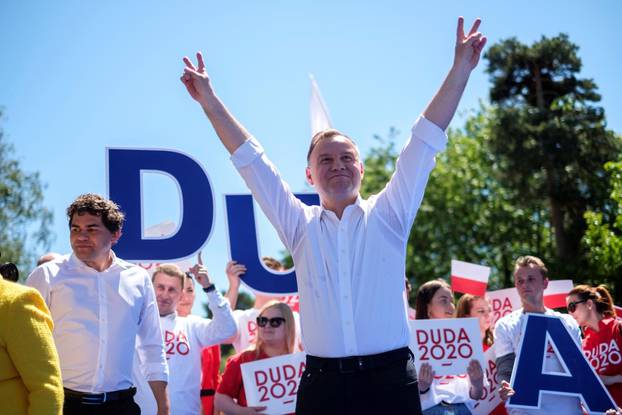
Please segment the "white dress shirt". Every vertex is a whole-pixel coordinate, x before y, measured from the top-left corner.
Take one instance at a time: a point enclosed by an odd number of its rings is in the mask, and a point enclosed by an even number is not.
[[[51,312],[54,323],[53,335],[59,356],[64,387],[74,390],[91,393],[100,393],[126,389],[132,386],[132,364],[135,349],[146,364],[147,379],[167,381],[168,373],[156,301],[151,279],[146,271],[140,267],[117,258],[113,252],[113,261],[110,267],[101,272],[89,267],[72,254],[39,266],[28,277],[26,284],[39,290]]]
[[[198,415],[201,411],[201,402],[200,397],[202,368],[201,357],[203,348],[220,343],[236,334],[237,328],[228,302],[218,291],[213,291],[207,294],[209,307],[215,317],[211,320],[192,315],[181,317],[174,313],[161,317],[160,320],[169,368],[168,392],[170,400],[170,415]],[[135,400],[141,408],[141,412],[147,414],[153,413],[147,408],[157,408],[151,391],[144,381],[138,377],[142,376],[141,371],[135,369],[134,374],[137,378],[135,379],[138,390]]]
[[[319,206],[306,206],[295,197],[274,166],[268,159],[259,143],[252,137],[234,152],[232,160],[282,241],[293,257],[297,275],[303,342],[308,354],[323,357],[337,357],[374,354],[407,346],[409,342],[409,332],[403,300],[406,246],[411,227],[421,202],[429,175],[435,163],[434,155],[446,147],[447,138],[442,130],[421,115],[414,125],[410,139],[400,154],[394,175],[383,191],[367,200],[359,198],[344,210],[340,221],[334,213]]]

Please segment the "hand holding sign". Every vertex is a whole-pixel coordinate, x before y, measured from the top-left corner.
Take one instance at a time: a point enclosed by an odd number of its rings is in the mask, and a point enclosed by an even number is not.
[[[420,368],[418,374],[418,378],[419,388],[420,392],[426,392],[430,387],[434,379],[435,372],[433,370],[431,365],[427,363],[423,363]]]
[[[474,359],[469,362],[467,369],[467,374],[469,378],[471,386],[470,397],[475,400],[480,399],[483,394],[483,390],[484,374],[481,364],[476,360]]]
[[[502,381],[499,390],[499,395],[502,401],[506,402],[505,401],[515,394],[515,392],[508,382],[506,381]]]
[[[415,362],[419,373],[424,363],[429,363],[437,376],[465,374],[470,361],[474,359],[479,360],[480,372],[484,358],[482,344],[480,337],[478,318],[465,318],[455,319],[437,319],[415,320],[410,321],[411,333],[411,341],[410,348],[415,356]]]
[[[237,263],[237,262],[232,260],[227,263],[226,268],[226,275],[229,282],[229,286],[235,288],[239,287],[240,283],[240,279],[241,275],[245,274],[247,270],[245,265]]]

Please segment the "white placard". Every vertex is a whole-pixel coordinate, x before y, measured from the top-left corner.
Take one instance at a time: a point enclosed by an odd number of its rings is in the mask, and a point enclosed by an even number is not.
[[[286,414],[295,412],[296,399],[299,382],[305,367],[306,354],[302,351],[294,354],[289,354],[242,364],[241,370],[248,406],[264,406],[268,408],[262,413],[269,414]]]
[[[499,384],[497,373],[496,359],[493,346],[484,353],[485,362],[486,364],[483,368],[485,372],[486,381],[484,383],[484,393],[481,399],[477,400],[473,405],[469,407],[473,415],[488,415],[502,402],[498,392]]]
[[[409,321],[411,334],[410,348],[415,356],[415,363],[418,372],[422,363],[429,363],[437,376],[466,374],[469,362],[473,359],[478,360],[484,369],[485,363],[481,338],[480,337],[479,322],[477,318],[454,318],[450,319],[426,319]]]
[[[494,327],[497,321],[502,317],[509,314],[513,311],[522,307],[521,299],[515,287],[493,291],[489,291],[486,293],[486,297],[490,303],[492,312],[492,327]]]

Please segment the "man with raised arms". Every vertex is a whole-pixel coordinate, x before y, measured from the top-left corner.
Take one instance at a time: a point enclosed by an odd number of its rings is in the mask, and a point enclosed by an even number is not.
[[[320,196],[321,206],[306,206],[296,198],[285,183],[257,140],[234,118],[214,91],[201,54],[197,52],[197,67],[187,57],[181,79],[190,94],[201,106],[226,149],[231,153],[233,162],[294,260],[300,299],[300,312],[304,346],[308,354],[306,368],[300,383],[296,414],[393,413],[421,413],[417,379],[409,348],[409,333],[403,298],[406,248],[409,234],[435,160],[435,154],[445,148],[447,139],[444,132],[454,114],[471,72],[477,64],[487,39],[478,31],[479,18],[465,36],[462,17],[458,22],[453,65],[439,90],[413,127],[411,136],[400,154],[393,177],[380,193],[364,201],[359,193],[364,171],[359,152],[353,140],[341,132],[332,129],[319,132],[312,139],[307,158],[306,178]]]

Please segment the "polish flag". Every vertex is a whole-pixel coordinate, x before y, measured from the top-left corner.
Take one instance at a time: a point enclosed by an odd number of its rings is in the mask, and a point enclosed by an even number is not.
[[[616,315],[618,318],[622,318],[622,307],[615,305],[614,308]]]
[[[467,293],[479,296],[483,296],[485,295],[491,268],[488,267],[470,263],[456,260],[451,260],[451,284],[453,292],[458,292]]]
[[[566,307],[566,297],[573,288],[573,280],[550,280],[547,287],[544,291],[544,305],[549,308],[559,308]]]
[[[323,99],[319,89],[319,87],[313,75],[309,74],[311,85],[310,110],[311,136],[312,136],[321,131],[332,127],[332,123],[329,115],[327,106]]]

